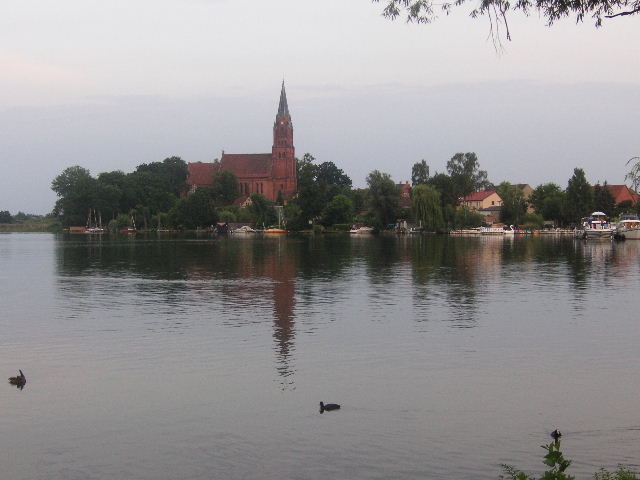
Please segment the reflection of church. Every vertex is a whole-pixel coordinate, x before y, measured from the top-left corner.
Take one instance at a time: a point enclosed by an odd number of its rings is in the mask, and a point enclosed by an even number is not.
[[[192,163],[188,164],[189,174],[187,181],[191,192],[200,187],[212,187],[215,174],[223,172],[231,172],[235,174],[238,180],[241,195],[243,199],[253,194],[261,194],[271,201],[277,201],[279,193],[285,201],[290,198],[297,192],[297,181],[295,151],[293,143],[293,128],[291,118],[289,113],[285,88],[283,80],[278,109],[273,127],[273,144],[271,153],[242,154],[233,154],[223,153],[219,162],[207,163]]]

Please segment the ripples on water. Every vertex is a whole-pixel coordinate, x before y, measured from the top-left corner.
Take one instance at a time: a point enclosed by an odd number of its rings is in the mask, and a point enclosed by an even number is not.
[[[637,313],[640,264],[640,242],[586,244],[557,238],[358,238],[340,237],[262,239],[149,237],[102,239],[10,234],[0,236],[0,283],[2,298],[0,356],[5,378],[23,368],[29,382],[22,392],[7,384],[0,391],[4,479],[198,479],[203,478],[495,479],[500,473],[500,463],[512,463],[531,472],[543,471],[540,446],[557,425],[565,432],[563,447],[579,478],[588,478],[600,465],[612,469],[620,462],[636,467],[640,442]],[[318,401],[342,403],[339,412],[318,413]]]

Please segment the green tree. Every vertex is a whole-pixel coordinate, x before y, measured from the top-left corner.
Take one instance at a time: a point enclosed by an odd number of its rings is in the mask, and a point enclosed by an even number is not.
[[[251,204],[248,208],[256,225],[261,227],[263,226],[267,227],[275,223],[277,220],[274,208],[274,203],[268,200],[267,198],[260,194],[254,194],[250,196]]]
[[[149,164],[142,164],[137,167],[136,172],[148,172],[158,177],[159,181],[163,183],[167,191],[171,193],[177,198],[187,189],[186,182],[188,175],[188,167],[185,161],[178,157],[174,156],[165,159],[161,162],[153,162]]]
[[[423,185],[427,184],[429,177],[429,167],[423,158],[420,162],[416,162],[412,167],[412,186]]]
[[[610,191],[606,180],[602,186],[598,183],[594,186],[593,190],[594,210],[600,211],[605,213],[610,216],[614,216],[616,213],[616,207],[615,200]]]
[[[95,200],[96,186],[96,181],[90,174],[89,170],[78,166],[72,166],[67,168],[52,181],[52,190],[60,197],[57,201],[54,208],[54,214],[60,217],[63,226],[80,225],[85,225],[89,209],[92,208]]]
[[[565,210],[566,219],[572,223],[578,223],[580,219],[589,215],[593,210],[593,195],[591,186],[587,180],[584,171],[579,168],[575,168],[573,176],[569,179],[565,199]]]
[[[513,185],[508,182],[502,182],[499,186],[497,192],[503,202],[500,215],[501,221],[508,224],[520,225],[523,218],[527,210],[527,203],[524,197],[522,190]]]
[[[375,170],[367,176],[366,180],[369,187],[370,205],[376,219],[376,227],[383,228],[387,225],[395,221],[399,207],[400,197],[400,192],[391,178],[389,174]]]
[[[297,231],[303,230],[309,228],[308,224],[305,220],[302,214],[302,210],[295,199],[291,199],[284,207],[284,216],[286,221],[286,225],[288,230]]]
[[[0,211],[0,223],[6,224],[11,223],[13,222],[13,218],[10,213],[9,211]]]
[[[353,204],[350,198],[345,195],[338,194],[326,205],[322,212],[321,219],[321,223],[325,226],[329,226],[335,224],[341,224],[352,223],[354,212]]]
[[[485,0],[471,7],[469,13],[471,17],[485,16],[489,17],[492,32],[494,36],[502,33],[503,28],[506,39],[511,39],[506,16],[511,12],[519,11],[527,15],[534,10],[551,25],[557,20],[567,17],[575,17],[576,22],[581,22],[586,17],[591,17],[594,21],[596,26],[600,26],[604,18],[612,18],[622,16],[639,14],[640,10],[640,2],[636,0],[522,0],[511,2],[507,0]],[[386,18],[394,19],[403,14],[409,22],[430,23],[437,18],[438,14],[448,14],[452,9],[470,3],[466,0],[459,0],[455,2],[436,3],[432,0],[383,0],[386,5],[382,13]],[[376,3],[381,0],[371,0]]]
[[[314,163],[315,159],[312,155],[307,153],[297,162],[298,186],[298,204],[302,211],[303,218],[308,221],[319,217],[323,209],[331,199],[340,194],[346,195],[350,194],[352,182],[348,176],[332,162],[324,162],[317,165]]]
[[[445,223],[443,217],[440,195],[435,188],[424,185],[418,185],[413,189],[412,196],[412,206],[414,219],[419,222],[426,231],[433,232],[442,232],[445,228]]]
[[[232,172],[224,171],[215,175],[213,181],[213,193],[214,201],[219,205],[229,205],[233,204],[234,200],[240,196],[239,186],[237,176]]]
[[[451,178],[455,194],[459,198],[465,197],[476,191],[492,187],[491,183],[488,181],[487,172],[479,169],[479,162],[477,156],[474,152],[468,152],[466,153],[456,153],[447,163],[447,170]]]
[[[443,208],[447,205],[456,206],[459,197],[456,194],[452,178],[448,175],[443,173],[437,173],[429,179],[428,184],[439,192],[441,201]]]
[[[546,220],[550,220],[557,224],[563,223],[564,214],[563,210],[565,203],[565,194],[559,185],[553,183],[542,184],[535,188],[529,200],[535,211],[539,214]]]
[[[170,212],[170,216],[176,226],[188,229],[192,229],[206,227],[216,223],[218,218],[214,203],[210,189],[200,188],[194,192],[178,200]]]
[[[456,210],[454,215],[453,224],[454,228],[461,229],[478,227],[484,224],[484,216],[476,211],[472,210],[465,206],[463,206]]]

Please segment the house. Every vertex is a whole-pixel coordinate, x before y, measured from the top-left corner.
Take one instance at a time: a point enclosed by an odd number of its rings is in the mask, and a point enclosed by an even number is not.
[[[410,208],[412,205],[411,194],[412,188],[409,182],[407,181],[404,183],[396,184],[396,186],[400,192],[400,206],[404,208]]]
[[[616,205],[621,203],[627,201],[631,202],[631,205],[636,205],[640,197],[637,193],[632,190],[626,185],[611,185],[607,184],[608,189],[615,201]]]
[[[502,207],[502,200],[495,190],[484,190],[472,194],[463,198],[459,204],[473,210],[479,211],[487,209],[491,207]]]

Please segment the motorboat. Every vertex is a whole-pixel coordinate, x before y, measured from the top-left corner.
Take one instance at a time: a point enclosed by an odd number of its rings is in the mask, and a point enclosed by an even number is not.
[[[256,230],[247,225],[244,225],[232,230],[232,233],[242,233],[247,234],[252,233],[256,233]]]
[[[367,226],[363,224],[354,224],[350,230],[350,234],[355,234],[360,235],[365,234],[369,234],[373,233],[374,229],[374,228]]]
[[[622,214],[620,219],[616,225],[614,236],[617,239],[640,239],[640,219],[637,214]]]
[[[582,221],[581,228],[576,228],[575,235],[577,238],[590,239],[607,239],[612,237],[615,231],[615,230],[610,224],[605,213],[597,211],[591,214],[591,216],[583,218]]]

